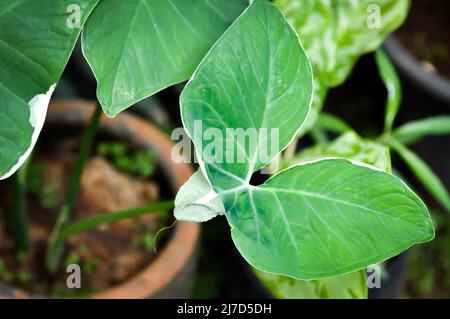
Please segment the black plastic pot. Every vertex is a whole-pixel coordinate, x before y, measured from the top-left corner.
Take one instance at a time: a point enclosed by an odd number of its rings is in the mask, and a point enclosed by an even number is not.
[[[396,123],[401,124],[414,120],[426,118],[432,116],[442,115],[450,113],[450,80],[441,75],[425,71],[420,61],[393,35],[384,42],[384,48],[396,67],[401,78],[403,93],[403,103]],[[447,163],[450,157],[449,136],[437,136],[427,138],[412,146],[414,151],[423,159],[428,163],[433,170],[441,179],[446,187],[450,189],[450,167]],[[440,208],[422,187],[416,183],[412,183],[424,197],[427,203],[433,208]]]
[[[397,68],[404,83],[415,89],[420,91],[415,94],[420,93],[424,95],[426,99],[430,99],[447,107],[447,112],[450,111],[450,80],[440,74],[428,72],[420,61],[404,46],[400,42],[395,35],[391,35],[384,43],[384,48],[387,53]]]
[[[369,299],[397,299],[402,297],[405,288],[405,284],[407,272],[407,260],[408,254],[408,251],[387,261],[386,268],[386,278],[382,278],[380,288],[373,288],[369,289]]]

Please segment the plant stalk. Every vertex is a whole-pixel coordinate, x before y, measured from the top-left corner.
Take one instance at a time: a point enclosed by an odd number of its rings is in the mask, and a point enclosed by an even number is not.
[[[12,213],[10,216],[10,225],[12,233],[14,237],[17,252],[19,256],[24,256],[27,254],[29,247],[29,234],[26,210],[26,175],[28,160],[12,177],[12,182],[13,202]]]
[[[77,200],[80,182],[83,170],[86,162],[90,154],[94,140],[99,124],[102,112],[101,107],[97,105],[89,124],[84,134],[79,152],[75,164],[74,170],[70,181],[67,195],[48,243],[46,257],[46,266],[50,272],[55,272],[62,254],[64,243],[58,240],[63,230],[67,225],[73,212]]]
[[[90,217],[68,225],[60,232],[59,236],[56,240],[56,244],[62,243],[68,239],[71,236],[80,232],[96,228],[102,224],[111,223],[119,220],[137,217],[143,215],[156,212],[160,212],[162,213],[173,208],[174,206],[174,200],[150,204],[145,206],[119,211],[112,213],[107,213]]]
[[[322,128],[315,126],[317,127],[312,128],[310,132],[310,135],[313,140],[316,144],[324,144],[328,143],[328,139],[326,134]]]

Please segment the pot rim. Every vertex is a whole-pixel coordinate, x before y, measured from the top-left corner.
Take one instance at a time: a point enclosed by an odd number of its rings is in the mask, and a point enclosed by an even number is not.
[[[171,237],[161,251],[146,267],[126,281],[119,284],[92,294],[89,298],[98,299],[136,299],[149,298],[159,292],[175,278],[195,254],[200,234],[200,227],[199,223],[180,221],[176,225]],[[126,136],[126,138],[138,143],[144,147],[148,147],[154,149],[163,170],[170,180],[172,189],[176,192],[189,178],[193,173],[193,169],[189,164],[183,163],[177,164],[171,160],[172,143],[167,136],[149,122],[130,114],[121,113],[113,118],[109,118],[102,114],[99,126],[102,130],[118,135]],[[96,106],[95,102],[78,99],[54,102],[50,104],[46,124],[58,123],[77,124],[87,124]],[[13,291],[12,297],[25,298],[33,295],[27,292],[12,287]]]
[[[450,80],[439,74],[426,72],[423,68],[420,60],[411,53],[399,40],[393,33],[385,40],[383,47],[401,74],[411,80],[415,86],[420,88],[448,106],[450,106]]]

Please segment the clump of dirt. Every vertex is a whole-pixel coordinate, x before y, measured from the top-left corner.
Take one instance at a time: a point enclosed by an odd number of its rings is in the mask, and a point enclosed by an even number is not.
[[[39,294],[65,295],[74,293],[66,287],[67,272],[64,266],[75,263],[80,265],[82,274],[82,289],[75,292],[83,294],[103,289],[127,280],[150,263],[154,256],[153,249],[154,234],[167,222],[163,212],[145,215],[131,219],[126,219],[101,226],[97,229],[83,232],[72,236],[67,242],[66,251],[59,270],[55,275],[50,275],[45,268],[44,261],[47,242],[64,198],[74,162],[63,158],[54,158],[44,157],[36,160],[36,165],[43,168],[41,187],[51,185],[50,190],[40,189],[43,193],[38,196],[28,196],[27,202],[31,247],[28,255],[25,259],[16,257],[14,243],[6,229],[7,222],[3,216],[0,225],[0,281]],[[145,205],[158,200],[159,196],[158,186],[154,181],[129,175],[116,170],[106,159],[97,156],[91,158],[86,165],[82,175],[79,196],[74,215],[74,220]],[[0,207],[10,207],[7,184],[2,183],[0,187],[1,198]],[[39,187],[38,181],[35,186]]]
[[[450,1],[446,0],[414,0],[411,4],[411,8],[407,20],[396,33],[401,42],[418,58],[422,61],[424,70],[433,73],[438,73],[450,79],[450,33],[447,31],[450,30],[450,21],[447,16],[450,11]]]

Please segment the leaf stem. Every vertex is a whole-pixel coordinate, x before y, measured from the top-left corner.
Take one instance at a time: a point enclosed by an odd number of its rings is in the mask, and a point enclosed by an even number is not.
[[[66,199],[61,210],[57,221],[52,233],[47,247],[46,262],[47,267],[50,272],[55,272],[63,249],[63,242],[57,240],[60,236],[61,232],[65,228],[69,221],[77,199],[81,177],[85,164],[90,154],[94,139],[100,120],[102,112],[101,108],[98,104],[92,116],[92,117],[83,137],[81,145],[70,182]]]
[[[63,228],[56,240],[56,244],[61,243],[68,239],[71,236],[80,232],[88,230],[93,229],[103,224],[110,223],[123,219],[132,218],[151,213],[158,212],[163,212],[173,208],[174,206],[174,200],[150,204],[145,206],[119,211],[112,213],[107,213],[90,217],[68,225]]]
[[[328,139],[325,132],[322,128],[316,126],[312,128],[309,133],[315,144],[324,144],[328,143]]]
[[[300,137],[298,136],[296,136],[288,146],[284,152],[282,159],[283,161],[287,161],[292,159],[295,155]]]
[[[19,255],[24,255],[28,252],[29,244],[29,233],[26,212],[26,173],[27,169],[28,161],[12,176],[12,182],[13,202],[12,213],[10,217],[10,225],[13,236],[15,241],[16,249]]]

